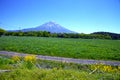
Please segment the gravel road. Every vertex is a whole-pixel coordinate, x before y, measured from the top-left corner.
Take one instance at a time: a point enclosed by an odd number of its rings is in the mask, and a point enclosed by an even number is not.
[[[38,59],[45,60],[58,61],[70,63],[74,63],[83,64],[91,64],[102,63],[108,65],[116,66],[120,65],[120,61],[108,61],[100,60],[96,60],[82,59],[77,59],[69,58],[59,57],[45,56],[40,55],[36,55],[37,60]],[[15,52],[1,51],[0,50],[0,55],[9,56],[17,55],[21,57],[28,55],[31,55],[29,54],[19,53]]]

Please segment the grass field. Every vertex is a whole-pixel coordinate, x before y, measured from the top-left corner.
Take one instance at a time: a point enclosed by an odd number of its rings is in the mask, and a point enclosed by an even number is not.
[[[70,63],[66,63],[50,61],[36,60],[35,57],[29,56],[28,58],[28,56],[21,58],[15,55],[11,58],[0,56],[0,80],[119,80],[120,78],[120,66],[116,66],[102,65],[98,64],[92,65],[85,65]],[[1,72],[1,70],[9,70],[9,72]]]
[[[120,40],[111,40],[89,39],[77,39],[55,38],[32,37],[20,37],[6,36],[2,36],[4,37],[0,37],[0,50],[13,51],[18,52],[22,52],[32,54],[37,54],[53,56],[68,57],[75,58],[90,59],[94,59],[111,60],[120,60]]]

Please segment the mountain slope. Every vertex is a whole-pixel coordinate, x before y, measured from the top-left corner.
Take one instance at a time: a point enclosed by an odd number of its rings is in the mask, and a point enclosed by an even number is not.
[[[76,33],[65,28],[60,25],[55,23],[56,22],[50,22],[52,21],[48,22],[39,26],[38,26],[34,28],[32,28],[22,29],[23,32],[32,31],[47,31],[53,33]]]

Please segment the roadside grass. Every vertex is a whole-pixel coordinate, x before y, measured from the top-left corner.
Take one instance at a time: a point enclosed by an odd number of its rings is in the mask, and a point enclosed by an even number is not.
[[[70,39],[62,38],[53,38],[37,37],[23,37],[7,36],[2,36],[4,37],[0,37],[0,50],[13,51],[17,52],[21,52],[31,54],[37,54],[53,56],[66,57],[83,59],[87,59],[106,60],[116,60],[120,61],[120,40],[111,40],[95,39],[74,39],[68,38]]]
[[[99,80],[97,79],[104,80],[118,80],[120,79],[119,75],[120,76],[119,74],[117,75],[109,73],[104,73],[104,76],[103,74],[99,74],[97,73],[89,75],[89,73],[84,71],[68,70],[64,70],[60,69],[62,70],[51,69],[47,70],[49,69],[35,69],[31,70],[25,69],[17,69],[13,71],[8,73],[2,73],[0,76],[0,80]]]
[[[120,78],[120,66],[113,66],[101,64],[87,65],[76,64],[72,63],[58,62],[52,61],[40,60],[36,60],[36,58],[32,56],[27,55],[27,56],[20,58],[15,55],[11,58],[1,56],[0,59],[0,65],[5,65],[4,66],[4,67],[1,66],[0,66],[0,70],[6,69],[11,71],[9,72],[0,72],[0,80],[119,80]],[[6,68],[4,68],[5,66],[6,66]],[[10,65],[10,69],[9,67]],[[6,63],[3,63],[4,62]]]

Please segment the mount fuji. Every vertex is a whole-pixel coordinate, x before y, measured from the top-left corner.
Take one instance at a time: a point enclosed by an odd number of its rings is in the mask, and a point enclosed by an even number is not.
[[[50,22],[45,23],[41,25],[34,28],[28,28],[20,30],[23,32],[34,31],[46,31],[52,33],[75,33],[75,32],[68,29],[64,27],[63,27],[60,25],[54,22],[50,21]],[[17,29],[16,31],[18,31]]]

